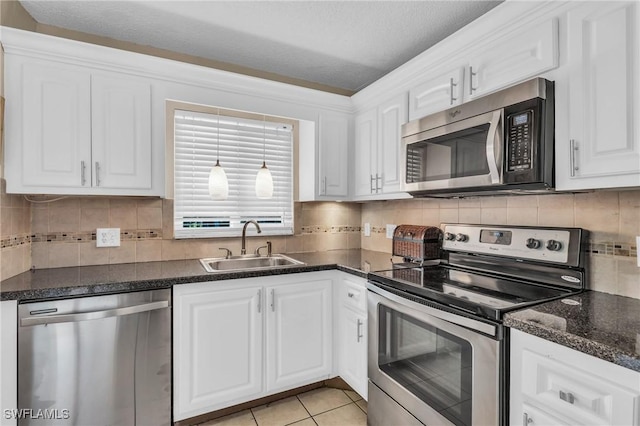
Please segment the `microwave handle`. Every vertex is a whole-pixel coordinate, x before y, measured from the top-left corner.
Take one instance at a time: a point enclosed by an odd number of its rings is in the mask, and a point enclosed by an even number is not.
[[[499,165],[501,164],[501,147],[496,145],[496,140],[501,141],[502,139],[502,122],[503,110],[493,111],[490,123],[490,127],[487,135],[486,148],[487,161],[489,169],[489,175],[491,180],[491,184],[500,184],[501,172]],[[495,151],[497,147],[499,151]]]

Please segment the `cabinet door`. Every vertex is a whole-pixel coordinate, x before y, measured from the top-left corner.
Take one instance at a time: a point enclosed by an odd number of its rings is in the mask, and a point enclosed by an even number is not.
[[[92,76],[92,153],[93,183],[95,187],[110,188],[151,189],[151,92],[150,84],[143,81],[105,74]]]
[[[331,301],[331,279],[324,279],[295,284],[269,287],[265,289],[267,298],[266,339],[267,343],[266,360],[267,391],[271,392],[295,387],[328,378],[331,373],[332,364]]]
[[[539,25],[530,30],[520,32],[504,41],[488,46],[479,54],[470,60],[465,93],[466,101],[539,75],[558,66],[558,27],[556,19],[552,19],[543,24]]]
[[[409,108],[408,117],[409,121],[423,117],[429,114],[447,109],[462,102],[463,96],[464,72],[464,67],[461,66],[451,71],[430,79],[410,89],[409,94]]]
[[[522,412],[515,416],[519,421],[511,423],[515,425],[534,426],[569,426],[568,422],[560,419],[544,411],[524,403],[522,406]],[[522,423],[519,423],[521,419]]]
[[[319,195],[325,196],[348,197],[348,142],[349,120],[346,115],[324,113],[319,116],[319,172],[318,181]]]
[[[386,193],[400,192],[402,182],[401,169],[401,126],[407,122],[408,114],[408,106],[407,93],[403,93],[378,106],[378,172],[376,185],[378,192]]]
[[[177,286],[174,290],[174,420],[181,420],[260,397],[262,390],[262,352],[262,287],[222,290],[211,290],[212,283]]]
[[[375,194],[375,180],[377,172],[377,110],[374,109],[358,115],[355,120],[355,196],[361,196]]]
[[[348,384],[360,395],[367,400],[367,325],[366,314],[361,313],[357,313],[344,305],[340,307],[339,345],[339,375]]]
[[[637,2],[613,2],[609,4],[600,3],[592,6],[584,6],[568,13],[569,98],[568,103],[569,131],[568,140],[556,141],[558,189],[585,189],[633,186],[640,186],[640,122],[637,118],[640,110],[640,70],[637,63],[640,56],[638,25],[640,18]]]
[[[13,187],[16,178],[26,186],[55,187],[91,187],[91,179],[90,74],[86,71],[70,66],[32,62],[23,62],[21,69],[22,84],[16,83],[8,86],[7,103],[22,100],[22,107],[18,110],[11,107],[19,116],[8,120],[7,148],[7,177]],[[21,131],[21,140],[13,140],[14,136],[20,138]],[[11,125],[19,128],[10,130]],[[19,166],[21,170],[13,170]]]

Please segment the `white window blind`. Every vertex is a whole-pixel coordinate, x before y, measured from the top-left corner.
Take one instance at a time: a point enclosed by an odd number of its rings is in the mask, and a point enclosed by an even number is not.
[[[223,236],[240,236],[244,222],[255,219],[260,225],[263,235],[293,235],[293,141],[291,124],[181,110],[174,110],[174,238],[197,238]],[[208,182],[209,172],[216,162],[219,142],[219,164],[224,168],[229,182],[229,197],[225,200],[213,200],[208,194]],[[263,157],[272,175],[274,186],[273,198],[268,199],[257,199],[255,191],[256,175],[263,162]]]

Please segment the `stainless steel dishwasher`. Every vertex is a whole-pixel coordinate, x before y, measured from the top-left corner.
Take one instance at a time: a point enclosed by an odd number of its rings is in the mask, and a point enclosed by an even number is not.
[[[88,426],[171,425],[171,289],[158,290],[22,304],[18,307],[19,322],[18,345],[18,405],[23,418],[19,420],[19,425],[67,425]]]

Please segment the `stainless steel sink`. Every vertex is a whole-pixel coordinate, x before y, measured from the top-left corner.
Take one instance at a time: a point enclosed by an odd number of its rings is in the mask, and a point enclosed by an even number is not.
[[[269,256],[233,256],[229,258],[210,258],[200,259],[201,264],[207,272],[231,271],[237,271],[263,269],[300,265],[304,265],[304,263],[281,254],[276,254]]]

